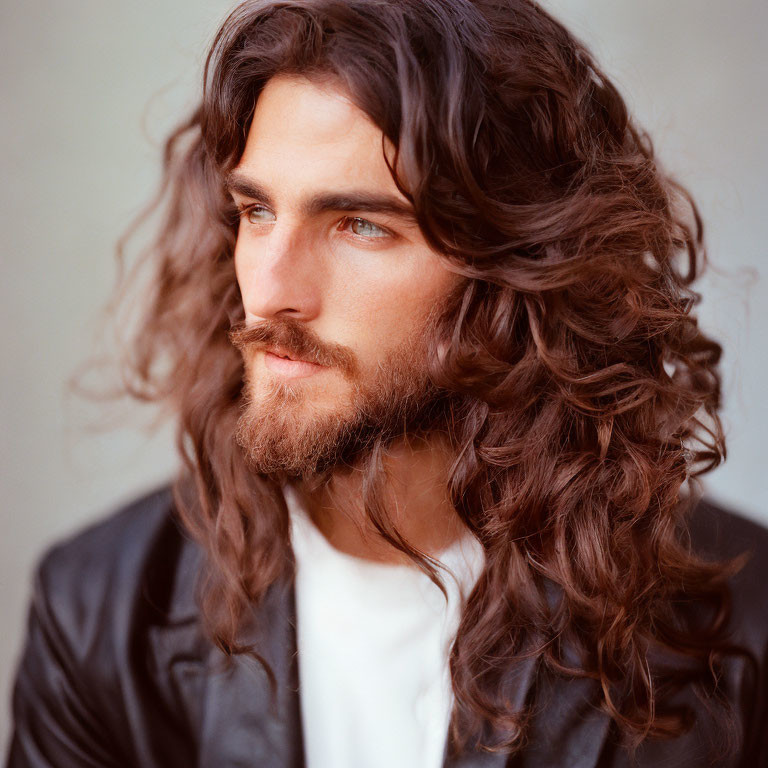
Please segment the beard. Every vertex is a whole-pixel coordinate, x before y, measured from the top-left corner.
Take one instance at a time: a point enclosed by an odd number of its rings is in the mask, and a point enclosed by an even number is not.
[[[255,380],[246,362],[241,408],[235,438],[251,471],[272,476],[282,482],[293,478],[317,479],[338,467],[354,468],[374,450],[384,448],[398,438],[408,436],[422,437],[445,426],[448,412],[448,395],[434,385],[428,370],[430,340],[435,338],[438,326],[436,314],[430,313],[423,326],[378,362],[375,372],[366,376],[360,374],[348,350],[324,353],[322,347],[299,322],[287,319],[250,328],[237,328],[230,332],[230,339],[241,351],[258,342],[282,344],[304,359],[323,361],[340,360],[349,385],[344,397],[330,407],[321,408],[312,398],[318,395],[317,384],[311,380],[285,380],[265,374],[261,380]]]

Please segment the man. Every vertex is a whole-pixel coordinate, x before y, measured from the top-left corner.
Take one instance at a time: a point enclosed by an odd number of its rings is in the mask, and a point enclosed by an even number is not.
[[[718,344],[697,330],[691,284],[703,259],[701,226],[691,199],[659,167],[617,92],[581,45],[551,17],[527,0],[284,0],[248,2],[232,11],[208,54],[202,103],[166,144],[165,220],[152,250],[157,280],[131,357],[132,393],[171,404],[178,417],[182,468],[176,481],[48,549],[36,569],[27,640],[16,678],[10,766],[475,766],[768,765],[766,531],[699,498],[695,479],[723,459]]]

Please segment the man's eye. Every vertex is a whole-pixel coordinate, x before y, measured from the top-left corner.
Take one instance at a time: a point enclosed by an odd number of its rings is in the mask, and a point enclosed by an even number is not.
[[[268,222],[274,220],[274,215],[272,212],[260,205],[251,205],[241,210],[240,215],[245,218],[249,223],[256,224]]]
[[[341,228],[348,226],[353,233],[359,236],[373,239],[382,238],[390,237],[390,232],[363,218],[357,217],[347,217],[341,223]]]

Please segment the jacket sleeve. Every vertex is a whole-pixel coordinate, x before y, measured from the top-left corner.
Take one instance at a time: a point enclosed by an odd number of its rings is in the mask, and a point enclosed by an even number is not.
[[[48,573],[51,557],[43,556],[35,566],[32,595],[27,617],[27,632],[15,677],[12,696],[13,727],[6,768],[101,768],[125,765],[114,754],[115,740],[111,740],[85,681],[85,677],[75,660],[76,638],[68,637],[63,630],[64,622],[57,621],[52,598],[55,593],[55,572]],[[67,611],[67,606],[55,606],[61,611]]]

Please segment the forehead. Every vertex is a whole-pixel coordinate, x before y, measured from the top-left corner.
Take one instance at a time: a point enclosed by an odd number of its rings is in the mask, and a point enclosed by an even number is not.
[[[385,162],[382,150],[383,133],[364,112],[357,107],[339,86],[299,76],[279,75],[270,79],[258,97],[243,154],[238,165],[239,170],[282,188],[305,189],[319,185],[340,188],[348,185],[359,189],[361,185],[387,190],[401,197]],[[393,155],[392,144],[386,140],[384,146],[389,157]]]

